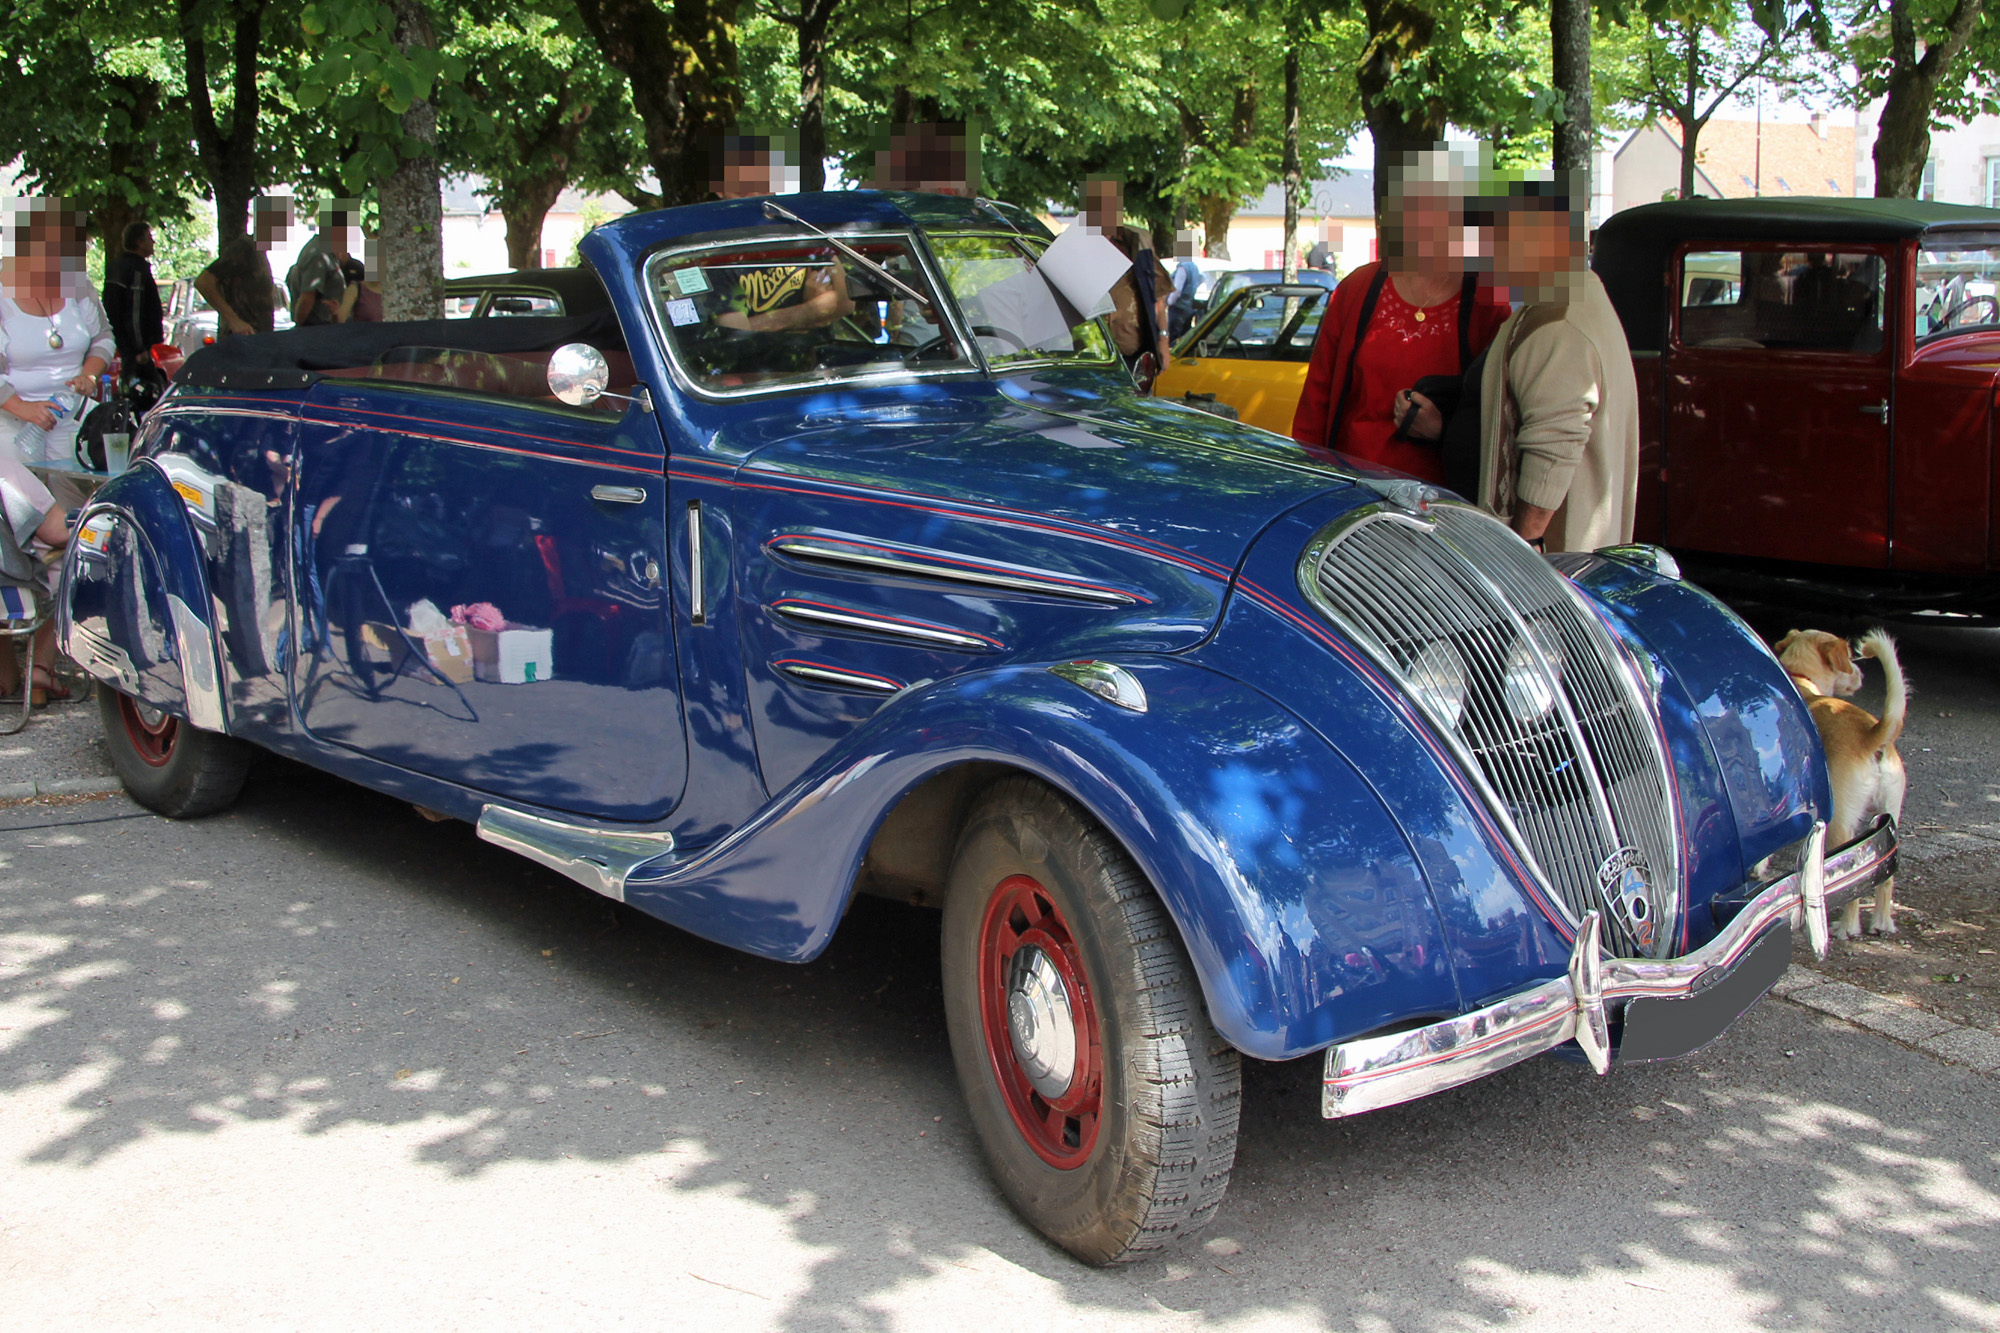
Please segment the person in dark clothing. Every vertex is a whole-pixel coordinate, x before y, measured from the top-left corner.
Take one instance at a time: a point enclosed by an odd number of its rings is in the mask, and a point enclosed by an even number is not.
[[[1092,177],[1084,186],[1084,224],[1113,243],[1133,264],[1111,291],[1115,307],[1108,320],[1117,349],[1143,390],[1149,389],[1152,381],[1170,362],[1168,342],[1170,324],[1166,302],[1173,282],[1152,249],[1149,235],[1123,224],[1123,183],[1107,177]]]
[[[154,238],[150,224],[139,220],[125,227],[121,240],[123,252],[107,265],[102,295],[119,357],[128,374],[143,364],[151,348],[165,341],[162,305],[150,261],[154,251]]]

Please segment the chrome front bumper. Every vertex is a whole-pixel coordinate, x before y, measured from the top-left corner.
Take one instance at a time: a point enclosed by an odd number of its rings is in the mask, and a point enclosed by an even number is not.
[[[1321,1111],[1329,1118],[1352,1115],[1418,1098],[1474,1080],[1574,1040],[1599,1074],[1607,1072],[1613,1055],[1609,1035],[1611,1007],[1636,1000],[1697,1000],[1712,1013],[1750,988],[1741,1005],[1721,1019],[1724,1026],[1757,999],[1783,969],[1791,932],[1803,928],[1817,957],[1826,955],[1830,911],[1876,887],[1894,873],[1897,838],[1894,824],[1885,818],[1869,834],[1827,855],[1824,824],[1815,825],[1802,850],[1797,869],[1760,889],[1710,942],[1686,956],[1665,960],[1602,957],[1598,912],[1585,914],[1566,974],[1469,1013],[1410,1030],[1343,1043],[1327,1051]],[[1748,960],[1758,975],[1777,967],[1760,986],[1756,976],[1732,979],[1732,972]],[[1685,1048],[1692,1051],[1713,1035],[1712,1031]],[[1786,937],[1782,943],[1770,937],[1781,929]]]

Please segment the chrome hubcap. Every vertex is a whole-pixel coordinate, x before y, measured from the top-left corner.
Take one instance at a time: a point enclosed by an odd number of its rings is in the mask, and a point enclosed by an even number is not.
[[[1053,962],[1041,948],[1030,945],[1019,950],[1012,958],[1008,986],[1009,1029],[1014,1056],[1037,1093],[1051,1102],[1066,1093],[1074,1077],[1076,1058],[1076,1028],[1069,992]]]

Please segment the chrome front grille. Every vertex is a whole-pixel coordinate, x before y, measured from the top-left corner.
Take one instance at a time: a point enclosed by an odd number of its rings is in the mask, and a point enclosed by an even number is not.
[[[1678,940],[1682,872],[1674,791],[1655,717],[1629,657],[1555,570],[1489,515],[1449,502],[1413,514],[1392,505],[1372,506],[1344,518],[1314,538],[1300,567],[1301,587],[1311,601],[1403,684],[1475,780],[1542,883],[1575,922],[1593,906],[1603,911],[1607,946],[1625,956],[1668,956]]]

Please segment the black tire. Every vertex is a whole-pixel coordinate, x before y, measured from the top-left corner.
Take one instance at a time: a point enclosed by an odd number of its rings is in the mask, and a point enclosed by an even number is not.
[[[105,740],[121,783],[136,801],[160,814],[179,820],[217,813],[234,802],[242,790],[252,755],[251,746],[230,737],[196,728],[185,721],[156,711],[100,683],[96,692]]]
[[[1017,1210],[1048,1237],[1089,1264],[1140,1260],[1206,1225],[1220,1206],[1234,1162],[1241,1092],[1240,1058],[1211,1025],[1190,961],[1165,908],[1130,858],[1100,826],[1065,797],[1032,778],[1009,778],[980,795],[959,838],[943,912],[942,963],[947,1022],[958,1076],[994,1179]],[[1038,992],[1062,997],[1063,1005],[1038,1012],[1070,1016],[1073,1057],[1066,1087],[1052,1087],[1060,1077],[1061,1038],[1027,1037],[1026,1058],[1008,1007],[1017,970],[1033,973],[1044,964],[1065,984]],[[1045,1020],[1030,1032],[1059,1034],[1062,1024]],[[1032,983],[1018,1002],[1034,1013]]]

